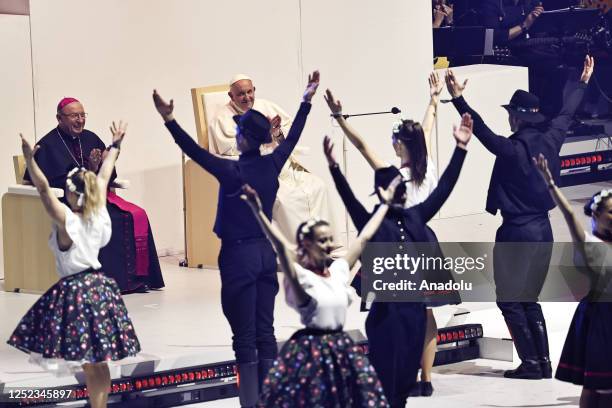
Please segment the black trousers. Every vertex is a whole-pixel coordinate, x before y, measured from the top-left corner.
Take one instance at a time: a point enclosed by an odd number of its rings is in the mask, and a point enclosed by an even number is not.
[[[526,325],[528,321],[545,321],[540,306],[537,302],[538,297],[545,281],[551,258],[553,237],[550,223],[547,213],[540,216],[534,217],[526,222],[518,222],[513,219],[506,218],[496,233],[496,244],[494,250],[494,275],[497,297],[497,304],[507,322]],[[526,243],[514,245],[507,243]]]
[[[279,289],[277,270],[276,256],[269,241],[264,238],[229,242],[223,241],[218,259],[222,283],[221,298],[223,312],[229,323],[233,334],[233,349],[238,363],[254,362],[260,359],[275,359],[277,355],[277,348],[273,325],[273,317],[275,297]]]
[[[374,302],[366,320],[365,325],[369,348],[369,359],[376,371],[383,387],[384,393],[392,407],[404,407],[409,394],[416,381],[423,349],[426,326],[426,309],[424,303],[392,302],[385,303]]]

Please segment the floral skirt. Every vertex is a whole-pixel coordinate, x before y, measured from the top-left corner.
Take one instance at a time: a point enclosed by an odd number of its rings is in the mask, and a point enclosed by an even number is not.
[[[336,408],[355,407],[388,407],[382,387],[374,369],[360,347],[356,345],[346,333],[339,331],[332,332],[313,329],[304,329],[295,333],[283,346],[278,357],[263,383],[259,407],[332,407]]]
[[[119,360],[138,353],[141,348],[116,282],[99,271],[88,270],[61,279],[43,294],[20,321],[7,343],[23,351],[31,354],[31,360],[57,375],[67,375],[79,370],[82,363],[94,363]]]
[[[609,349],[612,342],[612,303],[602,302],[591,302],[583,300],[578,305],[568,332],[555,377],[560,380],[580,385],[587,389],[598,390],[612,390],[612,354]]]

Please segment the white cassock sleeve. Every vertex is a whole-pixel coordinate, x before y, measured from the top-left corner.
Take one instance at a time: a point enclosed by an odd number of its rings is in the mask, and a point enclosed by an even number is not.
[[[215,154],[225,156],[238,156],[239,152],[236,145],[236,125],[234,121],[232,112],[227,108],[221,109],[209,127],[210,140],[210,151]]]

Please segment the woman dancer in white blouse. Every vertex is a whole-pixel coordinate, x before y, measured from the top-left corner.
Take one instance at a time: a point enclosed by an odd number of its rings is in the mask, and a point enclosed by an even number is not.
[[[380,205],[357,239],[348,249],[343,259],[331,260],[330,253],[335,247],[329,224],[320,220],[312,220],[302,223],[297,232],[297,253],[293,252],[288,241],[269,221],[263,212],[256,192],[246,184],[243,197],[247,201],[277,253],[281,267],[285,275],[285,289],[287,303],[300,313],[302,322],[307,328],[297,331],[284,346],[263,384],[260,399],[260,407],[279,406],[379,407],[388,406],[380,383],[373,368],[360,347],[356,346],[348,335],[342,331],[347,309],[351,302],[350,271],[354,264],[358,260],[364,246],[379,227],[388,209],[396,188],[400,181],[399,177],[386,189],[380,191],[384,203]]]
[[[125,126],[121,123],[112,126],[113,142],[108,149],[108,153],[97,175],[83,168],[75,168],[68,174],[65,191],[67,205],[59,201],[50,188],[48,181],[36,163],[31,145],[22,137],[22,149],[32,181],[37,189],[45,209],[53,222],[49,245],[55,256],[57,270],[61,279],[42,295],[21,320],[7,343],[31,355],[29,360],[58,375],[67,375],[82,369],[85,373],[87,389],[91,406],[95,408],[105,407],[111,382],[107,361],[122,359],[140,352],[140,346],[116,282],[100,271],[101,265],[98,260],[99,250],[109,242],[111,235],[111,221],[106,208],[106,191],[125,132]]]

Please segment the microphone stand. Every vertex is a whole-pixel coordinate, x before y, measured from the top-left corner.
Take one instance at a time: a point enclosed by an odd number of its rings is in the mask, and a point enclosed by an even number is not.
[[[341,116],[345,119],[347,119],[351,117],[366,116],[374,115],[387,114],[396,114],[401,113],[401,110],[396,107],[394,107],[389,111],[372,112],[368,113],[348,114],[344,114]],[[331,117],[334,117],[334,114],[330,114]]]

